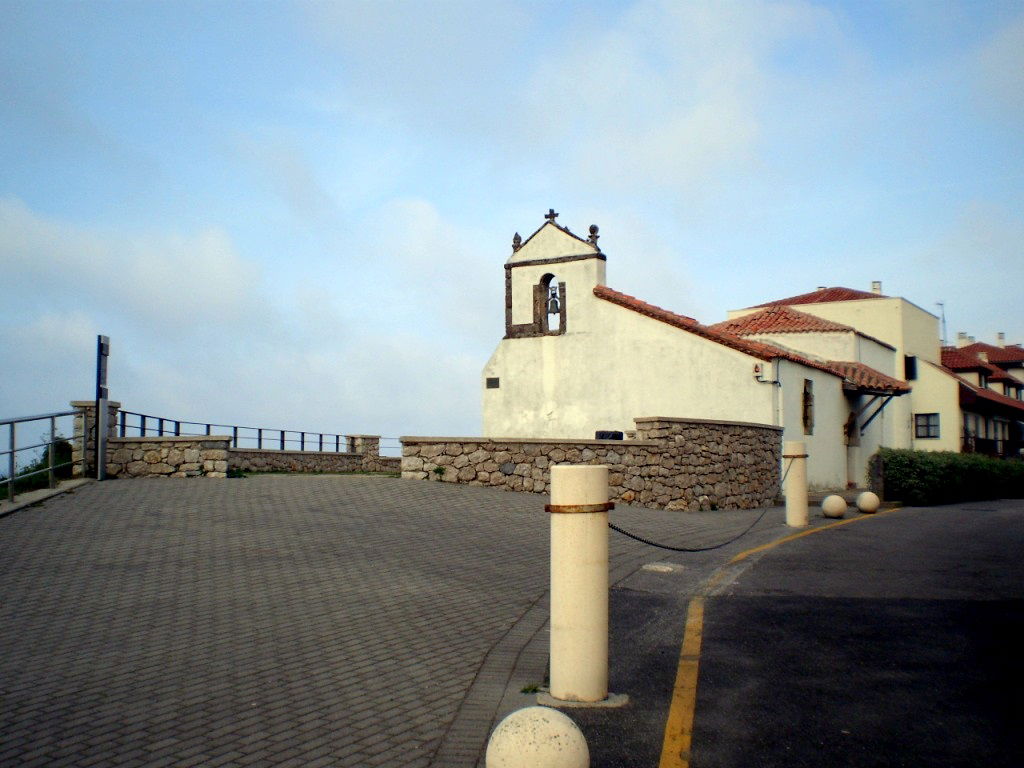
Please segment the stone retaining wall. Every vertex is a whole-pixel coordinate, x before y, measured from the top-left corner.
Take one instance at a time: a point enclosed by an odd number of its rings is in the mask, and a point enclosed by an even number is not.
[[[635,419],[637,439],[628,441],[515,439],[468,437],[403,437],[402,477],[498,487],[508,490],[550,493],[550,465],[555,464],[608,464],[611,500],[654,508],[681,510],[752,508],[773,505],[780,494],[781,427],[757,424],[658,417]]]
[[[95,401],[80,400],[69,403],[77,412],[74,417],[72,447],[73,477],[96,477],[96,412]],[[119,409],[121,404],[115,401],[108,401],[108,415],[107,428],[108,440],[116,436]],[[111,449],[108,443],[108,454]]]
[[[230,437],[213,435],[198,437],[112,437],[108,439],[107,475],[111,477],[125,476],[216,477],[225,477],[228,469]]]
[[[396,473],[401,471],[401,459],[397,457],[386,457],[375,454],[304,451],[287,451],[237,448],[229,450],[229,467],[248,472],[389,472]]]

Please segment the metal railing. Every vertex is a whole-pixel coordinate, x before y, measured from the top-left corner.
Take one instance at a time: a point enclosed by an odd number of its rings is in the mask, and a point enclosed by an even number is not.
[[[118,417],[118,436],[123,437],[135,436],[144,437],[182,436],[199,437],[213,435],[229,435],[232,448],[250,448],[274,450],[292,450],[326,452],[353,452],[353,437],[340,434],[200,422],[172,419],[122,410]],[[401,445],[399,439],[381,437],[380,450],[396,451],[400,454]]]
[[[61,468],[73,465],[73,459],[65,462],[55,463],[57,443],[70,442],[77,438],[57,436],[57,419],[68,416],[74,416],[78,411],[72,410],[7,419],[0,419],[0,427],[7,425],[9,433],[7,450],[0,450],[0,457],[7,456],[7,476],[2,482],[7,484],[7,499],[13,503],[16,496],[15,488],[17,483],[31,477],[47,473],[47,487],[56,488],[56,471]],[[49,421],[49,440],[31,445],[18,446],[17,439],[18,425],[38,421]],[[46,466],[29,472],[17,473],[17,454],[43,448],[46,456]],[[84,456],[85,450],[84,444],[81,450]]]

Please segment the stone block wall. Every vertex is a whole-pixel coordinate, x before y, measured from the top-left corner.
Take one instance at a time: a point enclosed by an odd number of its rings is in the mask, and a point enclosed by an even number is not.
[[[768,425],[659,417],[636,419],[636,439],[628,441],[515,439],[458,437],[403,437],[402,478],[494,486],[508,490],[550,493],[550,465],[555,464],[608,464],[611,500],[654,508],[681,510],[752,508],[773,505],[780,494],[781,428]]]
[[[114,477],[164,476],[169,477],[227,477],[230,436],[210,436],[117,437],[109,438],[108,443],[107,476]]]
[[[372,446],[374,453],[345,453],[306,451],[288,451],[238,448],[229,450],[229,467],[247,472],[388,472],[396,473],[401,471],[401,459],[397,457],[383,457],[376,453],[379,437]],[[359,443],[359,449],[372,447],[367,443]]]
[[[77,412],[74,417],[74,436],[72,442],[72,475],[77,478],[88,476],[96,477],[96,405],[94,400],[80,400],[69,403]],[[121,403],[108,400],[108,441],[117,435],[118,414]]]

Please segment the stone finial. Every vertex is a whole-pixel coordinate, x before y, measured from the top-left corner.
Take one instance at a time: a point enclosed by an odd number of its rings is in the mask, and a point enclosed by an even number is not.
[[[589,236],[588,241],[592,244],[596,246],[599,238],[599,228],[596,224],[592,224],[589,228]]]
[[[552,223],[555,223],[555,220],[559,214],[552,209],[554,208],[549,208],[549,212],[546,214],[544,218]]]
[[[513,251],[516,252],[521,248],[522,244],[522,239],[520,233],[516,232],[513,237],[512,243]]]

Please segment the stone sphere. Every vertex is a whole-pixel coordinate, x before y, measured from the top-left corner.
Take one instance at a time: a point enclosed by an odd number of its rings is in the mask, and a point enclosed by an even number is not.
[[[490,737],[486,751],[485,768],[589,768],[590,762],[588,746],[582,732],[569,717],[557,710],[541,706],[531,706],[513,712],[500,722]]]
[[[828,518],[843,518],[847,508],[847,503],[841,496],[833,494],[826,497],[822,502],[821,507],[823,515]]]
[[[880,505],[880,499],[876,494],[870,491],[865,491],[858,495],[856,502],[857,508],[863,513],[870,514],[876,512]]]

